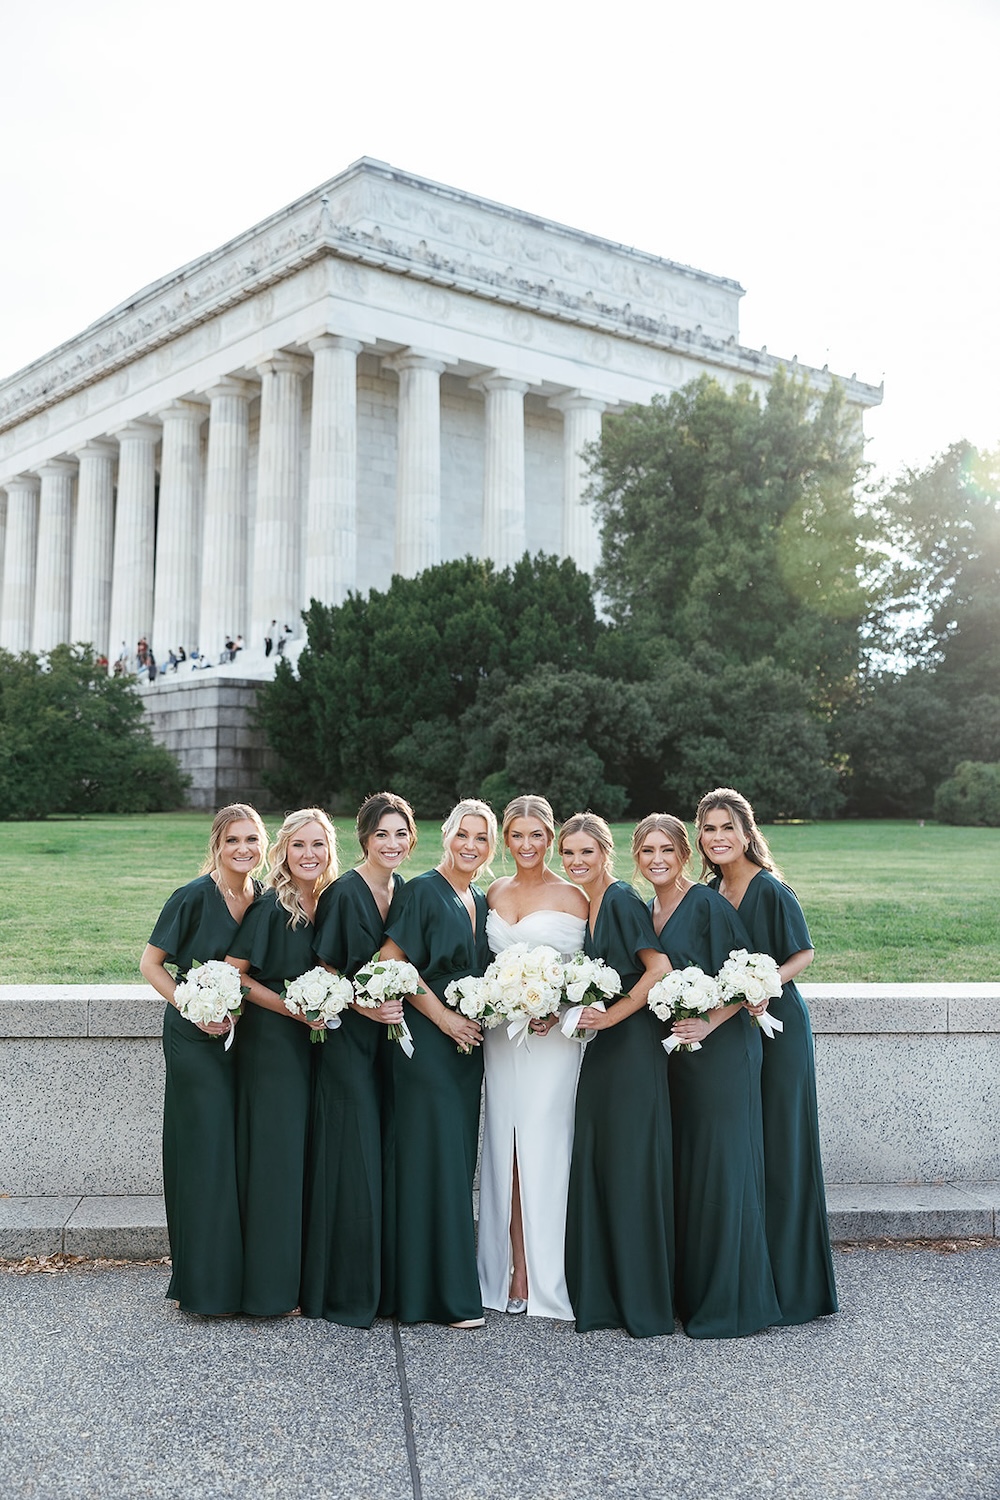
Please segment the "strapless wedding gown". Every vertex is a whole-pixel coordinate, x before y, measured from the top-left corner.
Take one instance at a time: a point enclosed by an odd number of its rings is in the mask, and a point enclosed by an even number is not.
[[[477,1259],[484,1306],[506,1310],[511,1270],[510,1227],[514,1152],[516,1145],[528,1280],[528,1314],[572,1321],[573,1317],[565,1280],[564,1249],[567,1192],[573,1139],[575,1097],[583,1050],[579,1042],[567,1040],[556,1026],[545,1037],[532,1034],[520,1045],[509,1041],[504,1024],[484,1034],[485,1100]],[[564,912],[539,909],[512,925],[490,910],[486,926],[487,940],[494,955],[513,944],[548,945],[564,955],[582,950],[587,922]]]

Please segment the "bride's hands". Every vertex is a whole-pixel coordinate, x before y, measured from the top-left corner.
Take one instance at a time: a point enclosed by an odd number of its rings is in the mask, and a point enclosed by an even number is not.
[[[559,1017],[556,1015],[550,1015],[546,1017],[532,1020],[528,1026],[532,1034],[542,1036],[547,1035],[550,1030],[559,1023]]]

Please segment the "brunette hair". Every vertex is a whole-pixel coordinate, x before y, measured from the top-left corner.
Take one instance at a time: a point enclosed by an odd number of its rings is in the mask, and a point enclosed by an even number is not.
[[[227,829],[231,823],[238,821],[249,821],[255,824],[260,841],[260,860],[252,873],[256,874],[265,863],[268,851],[269,839],[260,815],[254,807],[248,804],[235,803],[224,806],[216,812],[211,827],[208,851],[198,874],[214,873],[221,884],[221,858]]]
[[[750,862],[772,873],[780,879],[782,874],[776,865],[766,840],[756,824],[754,812],[750,802],[733,788],[722,787],[705,794],[699,802],[696,814],[698,845],[702,863],[701,878],[709,874],[721,875],[721,868],[713,863],[706,854],[702,841],[703,824],[708,814],[718,809],[726,812],[731,818],[744,843],[744,852]]]
[[[684,822],[673,815],[662,813],[650,813],[637,824],[632,836],[631,853],[636,872],[639,875],[638,856],[644,842],[654,830],[662,832],[672,839],[677,846],[681,859],[683,874],[693,852],[687,828]]]
[[[380,791],[367,797],[358,810],[355,821],[356,833],[362,852],[367,859],[368,842],[377,829],[382,818],[390,813],[396,813],[406,825],[409,834],[411,850],[416,845],[418,836],[415,818],[410,804],[401,796],[390,791]]]
[[[614,842],[609,826],[603,818],[591,812],[575,813],[561,825],[558,836],[558,852],[562,855],[564,840],[570,835],[581,832],[593,838],[604,853],[605,872],[609,877],[613,875],[614,859]]]
[[[317,878],[315,888],[317,895],[337,878],[338,870],[336,843],[336,834],[327,814],[320,808],[305,808],[287,814],[279,830],[271,854],[267,880],[267,885],[275,891],[279,903],[289,914],[288,926],[294,929],[309,919],[302,905],[299,891],[289,869],[287,859],[289,844],[294,836],[310,822],[317,822],[325,833],[328,849],[327,865]]]

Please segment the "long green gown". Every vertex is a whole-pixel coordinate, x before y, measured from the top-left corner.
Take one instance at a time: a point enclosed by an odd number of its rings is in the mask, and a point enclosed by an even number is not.
[[[483,1059],[481,1046],[467,1055],[414,1006],[406,1004],[406,1018],[413,1038],[414,1054],[410,1059],[393,1043],[387,1081],[392,1094],[385,1120],[382,1314],[409,1324],[424,1321],[451,1323],[483,1316],[477,1267],[472,1192],[477,1153]],[[451,979],[484,973],[491,959],[485,933],[487,910],[485,896],[473,886],[476,915],[475,932],[462,900],[441,874],[432,870],[409,880],[394,901],[385,930],[441,1000]]]
[[[183,1310],[206,1315],[230,1314],[240,1310],[243,1278],[243,1252],[236,1178],[235,1124],[236,1108],[236,1061],[243,1024],[234,1045],[226,1052],[224,1038],[207,1035],[168,1004],[164,1014],[163,1041],[166,1074],[162,1141],[164,1193],[173,1272],[165,1295],[178,1301]],[[163,907],[149,940],[184,979],[192,964],[224,959],[240,928],[214,880],[206,873],[174,892]]]
[[[566,1226],[566,1279],[578,1331],[623,1327],[636,1338],[673,1333],[675,1320],[672,1296],[674,1243],[672,1147],[667,1057],[660,1044],[663,1027],[646,1005],[617,1026],[600,1032],[586,1045],[578,1087]],[[587,956],[602,958],[620,974],[625,994],[644,973],[637,956],[641,950],[660,948],[648,909],[631,885],[616,880],[605,893],[593,929],[584,939]]]
[[[761,1080],[765,1165],[767,1238],[774,1281],[784,1324],[799,1324],[838,1310],[821,1162],[813,1038],[807,1009],[795,984],[790,982],[769,1008],[785,1029],[765,1042]],[[751,949],[768,953],[781,965],[793,954],[813,947],[803,912],[792,890],[768,871],[760,870],[751,880],[737,912],[749,936]]]
[[[341,1028],[328,1034],[326,1044],[315,1047],[312,1114],[307,1172],[301,1308],[304,1315],[356,1327],[370,1327],[377,1313],[381,1281],[382,1176],[380,1111],[383,1049],[388,1045],[385,1026],[346,1009]],[[316,958],[351,979],[379,950],[384,936],[383,920],[371,890],[356,869],[345,872],[320,895],[315,922],[314,947]],[[402,878],[394,876],[395,890],[402,889]]]
[[[303,1204],[311,1090],[312,1052],[310,1029],[297,1019],[248,1002],[237,1039],[237,1176],[244,1244],[243,1312],[259,1317],[286,1314],[300,1304]],[[307,921],[289,928],[290,913],[279,904],[276,893],[268,889],[247,915],[230,950],[231,957],[250,960],[250,976],[274,992],[313,967],[313,925]]]
[[[675,1177],[676,1250],[675,1301],[687,1335],[699,1338],[726,1338],[750,1334],[781,1320],[769,1260],[765,1227],[764,1166],[760,1079],[762,1056],[761,1034],[744,1008],[711,1032],[696,1052],[672,1051],[669,1062]],[[661,930],[659,942],[675,970],[694,965],[715,976],[733,949],[747,947],[747,937],[730,903],[702,884],[690,888]]]

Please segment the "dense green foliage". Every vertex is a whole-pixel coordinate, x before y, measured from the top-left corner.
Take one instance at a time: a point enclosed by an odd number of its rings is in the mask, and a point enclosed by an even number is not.
[[[908,670],[860,677],[853,695],[840,707],[835,724],[836,739],[848,766],[848,808],[864,816],[907,812],[928,815],[933,807],[935,789],[962,761],[995,762],[1000,754],[1000,459],[959,442],[921,473],[908,472],[881,499],[876,518],[896,557],[889,604],[901,622],[897,642],[911,663]]]
[[[186,782],[169,752],[153,743],[139,699],[127,681],[108,676],[106,667],[98,665],[90,647],[62,645],[43,655],[0,653],[0,819],[38,819],[54,813],[163,811],[182,804]]]
[[[946,823],[955,825],[1000,828],[1000,764],[963,761],[956,766],[955,774],[938,788],[934,802],[935,817]]]
[[[587,805],[615,817],[659,807],[688,812],[709,785],[736,784],[763,817],[929,816],[936,789],[963,760],[994,762],[1000,750],[1000,483],[996,462],[960,443],[929,467],[879,494],[866,488],[859,427],[836,385],[819,398],[802,383],[779,373],[762,399],[746,385],[729,392],[705,377],[670,396],[605,419],[602,440],[592,451],[592,493],[604,545],[595,588],[572,564],[539,555],[504,571],[469,557],[328,609],[314,601],[306,615],[308,643],[295,674],[285,661],[259,697],[259,715],[282,766],[271,782],[282,801],[320,800],[348,809],[375,786],[392,784],[424,814],[442,813],[458,795],[481,794],[498,807],[526,786],[548,794],[559,815]]]
[[[463,768],[466,744],[461,719],[475,706],[497,712],[503,693],[543,664],[565,672],[588,666],[603,628],[597,621],[589,578],[569,562],[538,556],[504,570],[471,558],[439,565],[410,580],[395,576],[388,589],[329,608],[314,601],[305,615],[307,643],[299,659],[297,678],[285,662],[258,696],[258,716],[283,764],[271,784],[284,801],[318,799],[355,805],[368,791],[390,784],[427,815],[445,811],[458,795],[477,791]]]

